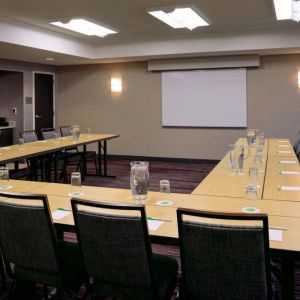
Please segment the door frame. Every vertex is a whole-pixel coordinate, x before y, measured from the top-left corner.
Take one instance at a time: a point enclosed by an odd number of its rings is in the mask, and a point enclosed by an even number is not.
[[[55,73],[53,72],[34,71],[33,71],[32,74],[32,80],[33,78],[32,84],[33,88],[32,92],[33,106],[33,129],[35,130],[36,123],[35,120],[35,85],[35,74],[45,74],[52,75],[53,81],[53,127],[56,128],[56,104],[56,93],[55,95],[56,87],[56,82]]]

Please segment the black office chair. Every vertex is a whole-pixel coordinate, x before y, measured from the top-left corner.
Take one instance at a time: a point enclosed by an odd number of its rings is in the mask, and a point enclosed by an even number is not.
[[[44,299],[48,299],[48,287],[55,287],[62,291],[69,291],[76,292],[85,281],[88,288],[88,282],[79,248],[77,244],[59,241],[56,237],[48,202],[46,195],[39,195],[0,193],[0,243],[7,273],[13,280],[13,284],[6,294],[9,296],[17,291],[19,286],[25,282],[35,284],[42,284],[44,287]],[[14,267],[10,268],[13,263]]]
[[[300,133],[299,131],[298,135],[295,140],[293,146],[294,151],[296,152],[298,147],[300,144]]]
[[[75,152],[70,152],[67,150],[59,153],[58,158],[58,164],[62,164],[60,162],[62,159],[64,162],[63,174],[65,179],[64,181],[67,182],[67,175],[66,166],[76,166],[76,171],[80,170],[82,179],[82,181],[84,180],[83,167],[82,156],[79,154]],[[44,140],[53,139],[56,137],[56,132],[54,128],[42,128],[41,131],[42,136]]]
[[[74,150],[81,155],[83,159],[85,159],[86,162],[91,161],[94,163],[96,175],[98,173],[97,156],[97,155],[96,151],[78,151],[78,148],[74,146]],[[72,134],[71,129],[71,125],[66,125],[62,126],[59,126],[60,130],[61,136],[65,137],[66,136],[71,136]]]
[[[245,300],[250,299],[271,299],[271,287],[269,251],[268,222],[268,216],[263,214],[248,215],[244,214],[230,214],[199,211],[184,209],[178,209],[177,214],[180,245],[180,249],[182,273],[182,278],[180,292],[180,299],[187,299],[191,300],[200,299],[228,300],[241,299]],[[240,225],[232,225],[236,220],[244,222]],[[224,223],[229,220],[232,224]]]
[[[38,137],[35,130],[29,130],[27,131],[22,131],[24,132],[19,131],[19,134],[21,138],[23,138],[25,143],[38,141]]]
[[[29,170],[29,178],[32,180],[38,180],[38,170],[42,170],[43,168],[43,157],[33,157],[35,158],[27,159],[26,158],[26,162],[28,166]],[[35,130],[29,130],[27,131],[22,131],[24,132],[19,131],[20,138],[23,138],[25,143],[28,143],[38,141],[38,137]]]
[[[176,260],[167,256],[152,254],[148,233],[145,211],[143,205],[132,205],[112,204],[72,199],[72,207],[78,240],[84,258],[87,275],[93,278],[94,282],[93,290],[96,295],[101,296],[110,296],[123,299],[147,300],[170,299],[176,286],[178,265]],[[92,207],[93,212],[89,211]]]

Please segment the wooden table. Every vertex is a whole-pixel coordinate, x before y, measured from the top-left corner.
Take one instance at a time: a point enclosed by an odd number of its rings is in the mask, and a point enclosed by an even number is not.
[[[83,146],[84,152],[86,151],[86,145],[93,143],[98,143],[98,176],[103,176],[107,177],[107,141],[116,138],[120,135],[110,134],[81,134],[79,140],[75,141],[70,137],[63,137],[56,139],[51,139],[47,140],[28,143],[21,147],[18,145],[14,145],[7,147],[0,148],[0,165],[24,159],[39,157],[49,154],[57,153],[61,151],[79,146]]]

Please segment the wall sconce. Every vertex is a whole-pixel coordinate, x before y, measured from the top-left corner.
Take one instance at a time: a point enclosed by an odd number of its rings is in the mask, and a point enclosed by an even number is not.
[[[122,79],[120,78],[111,78],[111,92],[115,92],[119,93],[122,92]]]
[[[300,71],[298,71],[298,88],[300,88]]]

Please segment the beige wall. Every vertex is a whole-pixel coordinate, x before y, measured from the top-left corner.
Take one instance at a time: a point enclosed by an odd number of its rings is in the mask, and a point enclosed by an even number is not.
[[[65,124],[80,123],[83,132],[89,127],[95,132],[116,133],[120,134],[120,138],[109,143],[109,153],[113,154],[206,159],[220,159],[227,150],[227,145],[233,142],[239,137],[245,135],[245,129],[180,128],[163,128],[161,112],[161,73],[155,73],[147,72],[147,62],[137,63],[89,65],[63,67],[59,68],[58,81],[58,124]],[[297,86],[297,72],[300,67],[300,55],[262,56],[260,68],[247,70],[248,127],[264,129],[268,136],[278,136],[293,138],[300,129],[300,91]],[[118,75],[122,76],[124,89],[121,95],[113,95],[110,91],[110,77]]]

